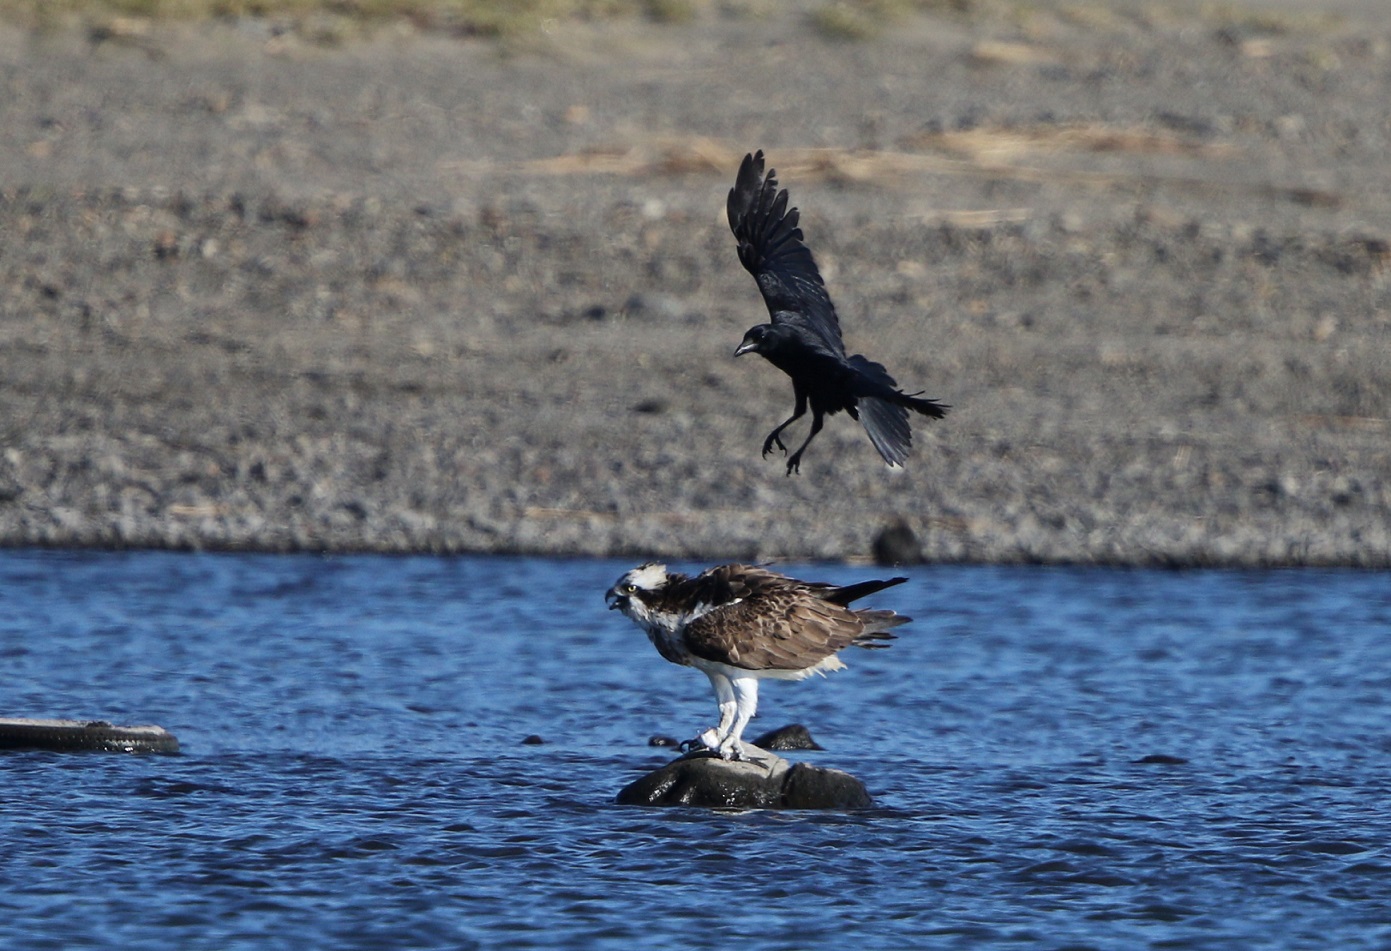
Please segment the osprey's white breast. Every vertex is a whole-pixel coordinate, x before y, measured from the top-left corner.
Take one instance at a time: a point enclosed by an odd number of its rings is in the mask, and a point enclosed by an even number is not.
[[[699,659],[692,655],[684,642],[685,628],[695,620],[719,608],[738,603],[743,599],[735,599],[724,604],[713,604],[698,602],[687,610],[671,612],[653,611],[644,611],[642,616],[637,619],[649,638],[663,656],[685,665],[700,666]]]

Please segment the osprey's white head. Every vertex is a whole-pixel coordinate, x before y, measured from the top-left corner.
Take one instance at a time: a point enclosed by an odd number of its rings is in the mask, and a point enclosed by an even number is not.
[[[605,598],[610,610],[619,610],[638,624],[644,625],[652,619],[654,602],[672,578],[665,565],[649,562],[628,571],[606,592]]]

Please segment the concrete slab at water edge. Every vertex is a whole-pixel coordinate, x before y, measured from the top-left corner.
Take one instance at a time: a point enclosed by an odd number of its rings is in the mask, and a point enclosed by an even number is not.
[[[119,726],[103,720],[42,719],[30,718],[0,718],[0,750],[94,751],[140,753],[178,753],[180,748],[177,738],[162,727],[153,725]]]

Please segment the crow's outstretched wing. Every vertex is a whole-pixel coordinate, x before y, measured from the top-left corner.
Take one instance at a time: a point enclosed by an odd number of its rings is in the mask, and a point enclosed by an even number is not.
[[[813,333],[833,352],[844,356],[844,347],[836,313],[810,251],[804,243],[797,208],[788,208],[788,192],[779,189],[774,169],[764,174],[764,157],[761,151],[745,156],[727,202],[727,217],[737,241],[739,260],[755,278],[774,323],[790,323]]]

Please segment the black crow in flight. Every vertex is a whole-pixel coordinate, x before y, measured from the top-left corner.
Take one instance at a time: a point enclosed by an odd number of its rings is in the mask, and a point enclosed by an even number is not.
[[[858,354],[846,355],[835,309],[798,225],[799,211],[788,207],[788,191],[779,189],[774,169],[764,174],[763,151],[745,156],[727,202],[728,221],[737,240],[739,260],[755,278],[772,318],[770,322],[750,327],[734,355],[757,352],[793,379],[795,412],[768,435],[761,451],[765,457],[776,447],[787,453],[779,434],[805,413],[809,403],[813,417],[807,440],[787,459],[787,475],[799,471],[802,454],[823,426],[823,418],[843,410],[863,424],[875,448],[889,466],[899,466],[907,459],[911,445],[908,409],[932,418],[942,418],[949,406],[916,394],[905,394],[883,366]]]

